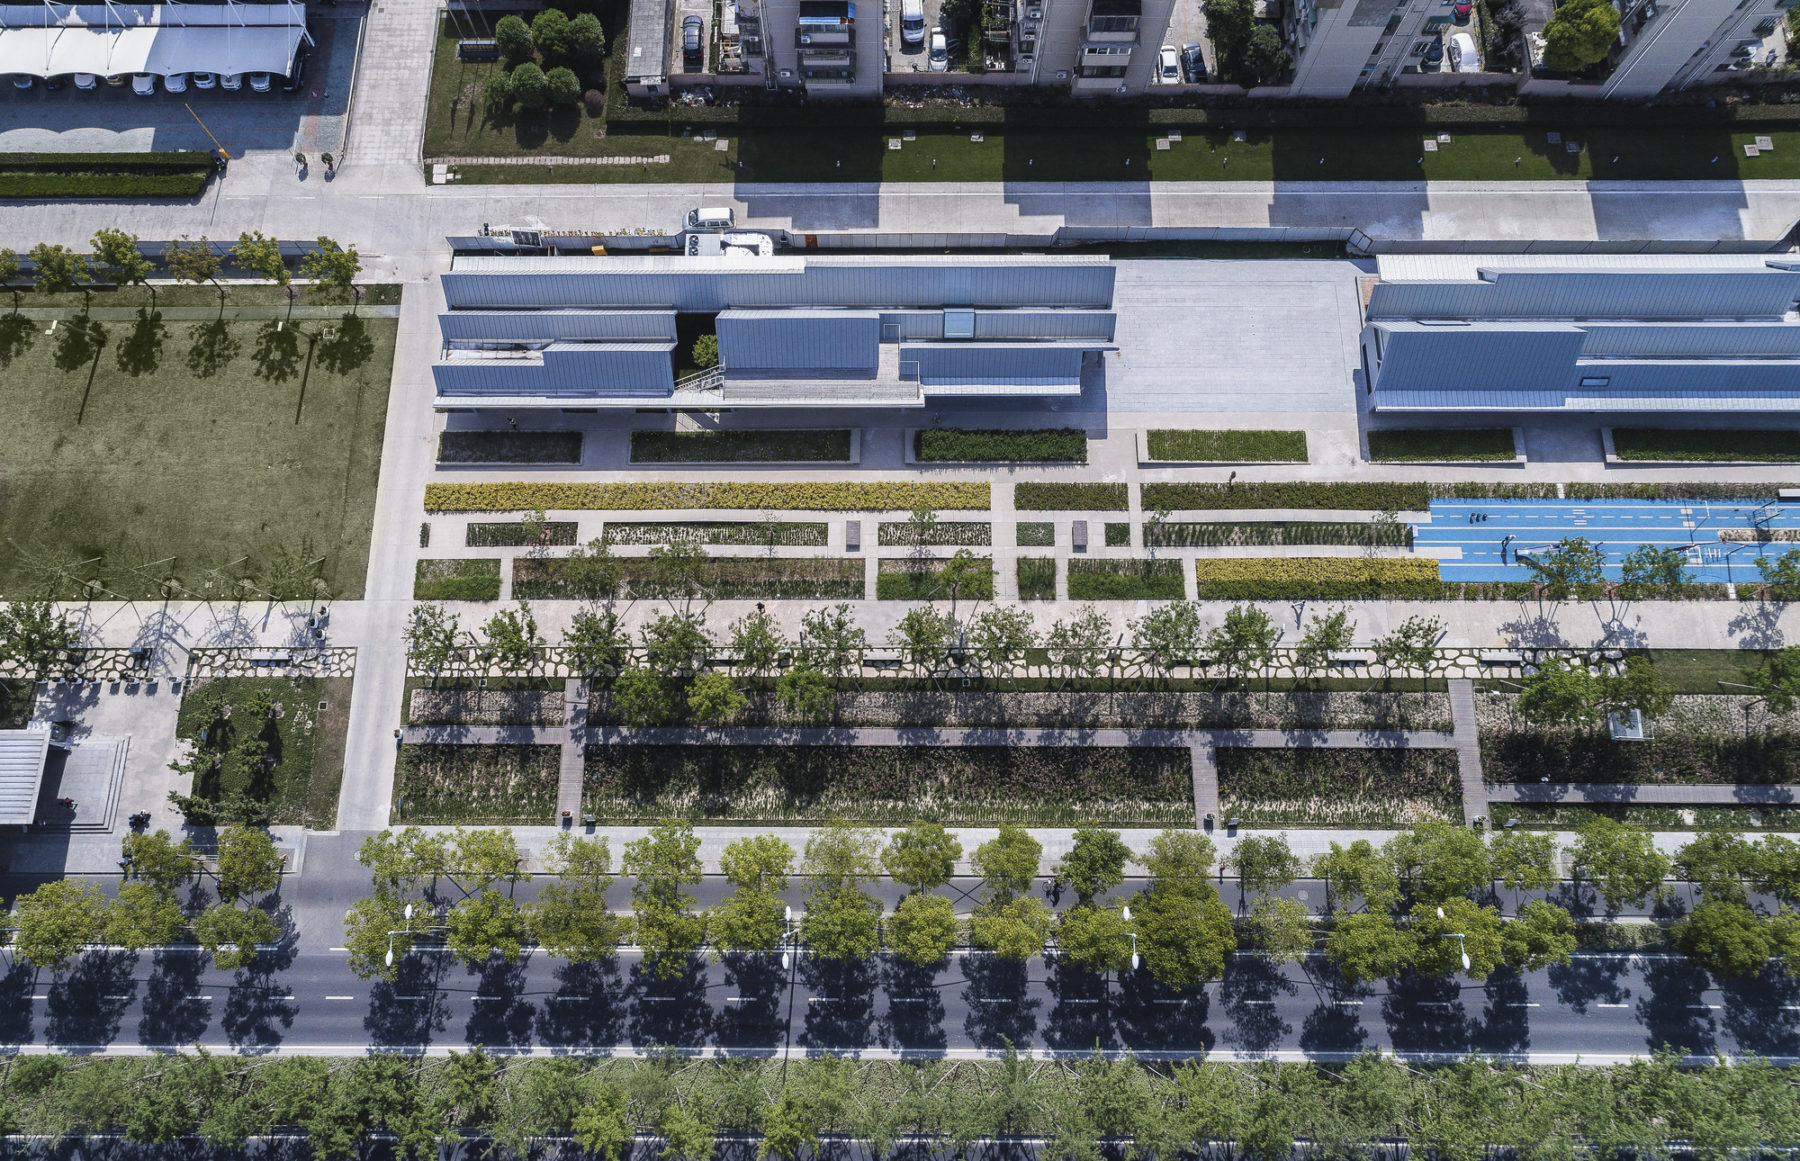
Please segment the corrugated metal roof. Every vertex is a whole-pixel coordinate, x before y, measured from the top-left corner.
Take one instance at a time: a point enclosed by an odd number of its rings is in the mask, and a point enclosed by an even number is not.
[[[1373,288],[1366,313],[1370,319],[1693,319],[1782,318],[1800,297],[1800,273],[1783,271],[1707,271],[1680,273],[1596,272],[1502,272],[1491,281],[1380,283]]]
[[[618,397],[649,398],[666,397],[673,389],[672,342],[668,343],[556,343],[526,358],[485,357],[495,353],[455,351],[433,366],[438,395],[510,395],[552,397]]]
[[[50,740],[49,729],[0,730],[0,825],[29,825],[34,821]]]
[[[1709,413],[1754,412],[1761,414],[1791,413],[1799,409],[1791,392],[1733,392],[1707,393],[1677,391],[1612,395],[1598,395],[1591,392],[1524,391],[1501,394],[1485,392],[1434,391],[1414,392],[1402,391],[1390,393],[1377,392],[1376,409],[1380,412],[1430,412],[1523,411],[1628,413],[1640,412]]]
[[[1474,280],[1480,270],[1534,270],[1643,271],[1768,270],[1770,262],[1791,259],[1792,255],[1756,254],[1580,254],[1555,253],[1533,254],[1470,254],[1436,253],[1428,254],[1379,254],[1376,259],[1378,275],[1383,281]]]
[[[1686,357],[1691,358],[1800,358],[1800,325],[1781,323],[1742,323],[1733,325],[1697,324],[1693,325],[1663,324],[1632,326],[1601,325],[1584,327],[1588,336],[1582,351],[1583,359]]]
[[[676,336],[674,311],[596,311],[572,309],[532,311],[451,311],[439,315],[440,330],[445,341],[498,342],[523,342],[566,339],[672,339]]]
[[[957,342],[938,345],[902,347],[900,354],[901,363],[917,362],[919,383],[924,387],[985,384],[1051,385],[1079,383],[1083,358],[1083,347],[1044,343],[1014,345]]]
[[[831,310],[733,310],[719,313],[716,325],[721,363],[732,376],[751,371],[778,371],[800,378],[828,373],[832,378],[850,378],[874,374],[879,359],[880,317],[875,311]]]

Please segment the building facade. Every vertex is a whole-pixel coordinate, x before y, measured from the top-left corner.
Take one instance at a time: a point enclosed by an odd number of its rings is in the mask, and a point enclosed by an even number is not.
[[[1282,29],[1294,61],[1294,75],[1285,94],[1292,97],[1341,98],[1360,88],[1390,84],[1404,72],[1416,72],[1430,45],[1454,24],[1453,6],[1441,0],[1293,0],[1287,6]]]
[[[740,254],[696,257],[458,257],[442,281],[448,308],[439,321],[444,346],[434,367],[439,409],[532,408],[918,407],[939,396],[1046,397],[1079,395],[1103,353],[1114,348],[1113,264],[1095,257],[808,257]],[[717,365],[683,374],[699,335],[716,337]]]
[[[1732,73],[1754,63],[1766,37],[1777,32],[1791,0],[1632,0],[1622,5],[1621,46],[1599,91],[1604,97],[1642,98],[1727,80]]]

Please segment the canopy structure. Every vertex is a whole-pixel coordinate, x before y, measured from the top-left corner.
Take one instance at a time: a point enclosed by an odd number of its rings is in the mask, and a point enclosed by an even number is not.
[[[13,730],[0,730],[0,825],[30,825],[34,819],[51,738],[51,733],[47,723],[35,723],[36,728]]]
[[[47,77],[79,73],[106,75],[145,73],[165,76],[193,72],[290,74],[300,41],[307,37],[303,6],[297,3],[255,4],[188,4],[184,3],[71,5],[48,2],[36,5],[0,4],[0,73]]]

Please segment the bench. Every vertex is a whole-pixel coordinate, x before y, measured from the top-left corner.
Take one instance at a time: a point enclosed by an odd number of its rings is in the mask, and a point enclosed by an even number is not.
[[[861,547],[861,520],[848,520],[845,525],[846,531],[846,552],[859,552]]]
[[[459,60],[471,62],[485,62],[499,60],[502,54],[498,41],[490,39],[465,39],[458,42],[457,50]]]
[[[1523,656],[1517,650],[1495,649],[1483,649],[1479,656],[1479,663],[1483,665],[1508,666],[1517,665],[1523,662]]]
[[[1088,522],[1084,520],[1077,520],[1072,523],[1071,530],[1071,541],[1073,552],[1086,553],[1088,549]]]

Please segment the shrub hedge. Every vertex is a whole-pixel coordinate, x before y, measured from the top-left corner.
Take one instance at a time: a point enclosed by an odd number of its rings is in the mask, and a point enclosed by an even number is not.
[[[1451,484],[1436,484],[1430,486],[1430,493],[1433,499],[1554,499],[1558,497],[1557,485],[1553,483],[1499,483],[1460,482]]]
[[[1240,462],[1305,462],[1309,456],[1305,432],[1294,430],[1202,430],[1156,429],[1146,432],[1147,453],[1152,460]]]
[[[496,558],[421,560],[416,563],[414,598],[420,600],[498,600],[501,587],[501,561]]]
[[[1176,560],[1094,560],[1074,559],[1069,562],[1068,590],[1070,600],[1095,600],[1182,599],[1185,594],[1180,562]]]
[[[1320,558],[1220,558],[1195,561],[1200,599],[1250,600],[1259,599],[1430,599],[1443,597],[1445,590],[1436,561],[1407,558],[1379,558],[1326,557]]]
[[[1019,547],[1050,547],[1054,545],[1054,526],[1052,522],[1042,521],[1020,521],[1015,526],[1015,544]]]
[[[101,153],[16,153],[0,156],[0,197],[20,198],[143,197],[191,197],[202,191],[212,171],[212,156],[204,152],[163,152],[135,154]]]
[[[1129,508],[1128,485],[1123,483],[1020,483],[1015,485],[1014,504],[1016,511],[1123,511]]]
[[[744,462],[827,462],[842,463],[850,461],[851,433],[848,429],[821,430],[755,430],[682,432],[666,431],[633,431],[630,441],[632,463],[721,463]]]
[[[866,590],[863,561],[853,558],[817,557],[783,558],[755,557],[719,557],[707,559],[700,568],[698,584],[709,599],[836,599],[863,600]],[[530,600],[575,598],[583,594],[570,590],[565,573],[566,560],[555,558],[515,560],[513,592],[516,599]],[[665,592],[654,561],[638,557],[620,560],[621,595],[637,599],[655,599],[679,594]]]
[[[438,463],[537,463],[578,464],[581,459],[583,437],[581,432],[445,431],[439,435]]]
[[[1470,461],[1475,462],[1512,462],[1516,455],[1511,428],[1461,429],[1375,429],[1368,433],[1369,457],[1371,462],[1388,463]]]
[[[574,522],[548,522],[538,528],[528,528],[523,522],[506,522],[490,523],[472,522],[466,526],[465,545],[472,547],[512,547],[544,545],[567,546],[576,544],[578,524]]]
[[[425,507],[428,512],[465,512],[696,509],[759,509],[825,511],[905,511],[922,506],[940,510],[984,510],[990,507],[990,485],[985,482],[955,481],[909,482],[818,482],[796,483],[660,481],[636,483],[585,483],[517,482],[426,485]]]
[[[1021,557],[1016,559],[1016,572],[1020,600],[1054,600],[1056,596],[1056,560],[1051,557]]]
[[[1773,430],[1737,430],[1616,428],[1612,431],[1614,450],[1620,459],[1628,461],[1728,461],[1800,462],[1800,432]]]
[[[1571,483],[1566,486],[1566,497],[1573,500],[1610,499],[1740,499],[1772,500],[1780,489],[1800,486],[1792,483],[1768,482],[1723,482],[1715,483],[1672,482],[1668,483],[1621,483],[1603,484]]]
[[[1145,545],[1183,547],[1206,546],[1369,545],[1410,546],[1414,529],[1410,525],[1397,522],[1389,524],[1335,521],[1271,521],[1238,522],[1191,522],[1145,523]]]
[[[877,579],[877,600],[934,600],[949,599],[949,594],[941,582],[943,561],[919,561],[889,558],[880,561]],[[979,563],[988,565],[986,573],[979,573],[956,593],[959,600],[993,600],[993,574],[991,558],[977,558]]]
[[[978,429],[932,428],[914,432],[914,455],[921,462],[1087,462],[1087,436],[1084,430],[1070,428],[1044,429]]]
[[[1432,493],[1428,485],[1397,483],[1181,483],[1147,483],[1143,485],[1143,505],[1146,510],[1162,509],[1177,510],[1285,508],[1294,509],[1427,511]]]

